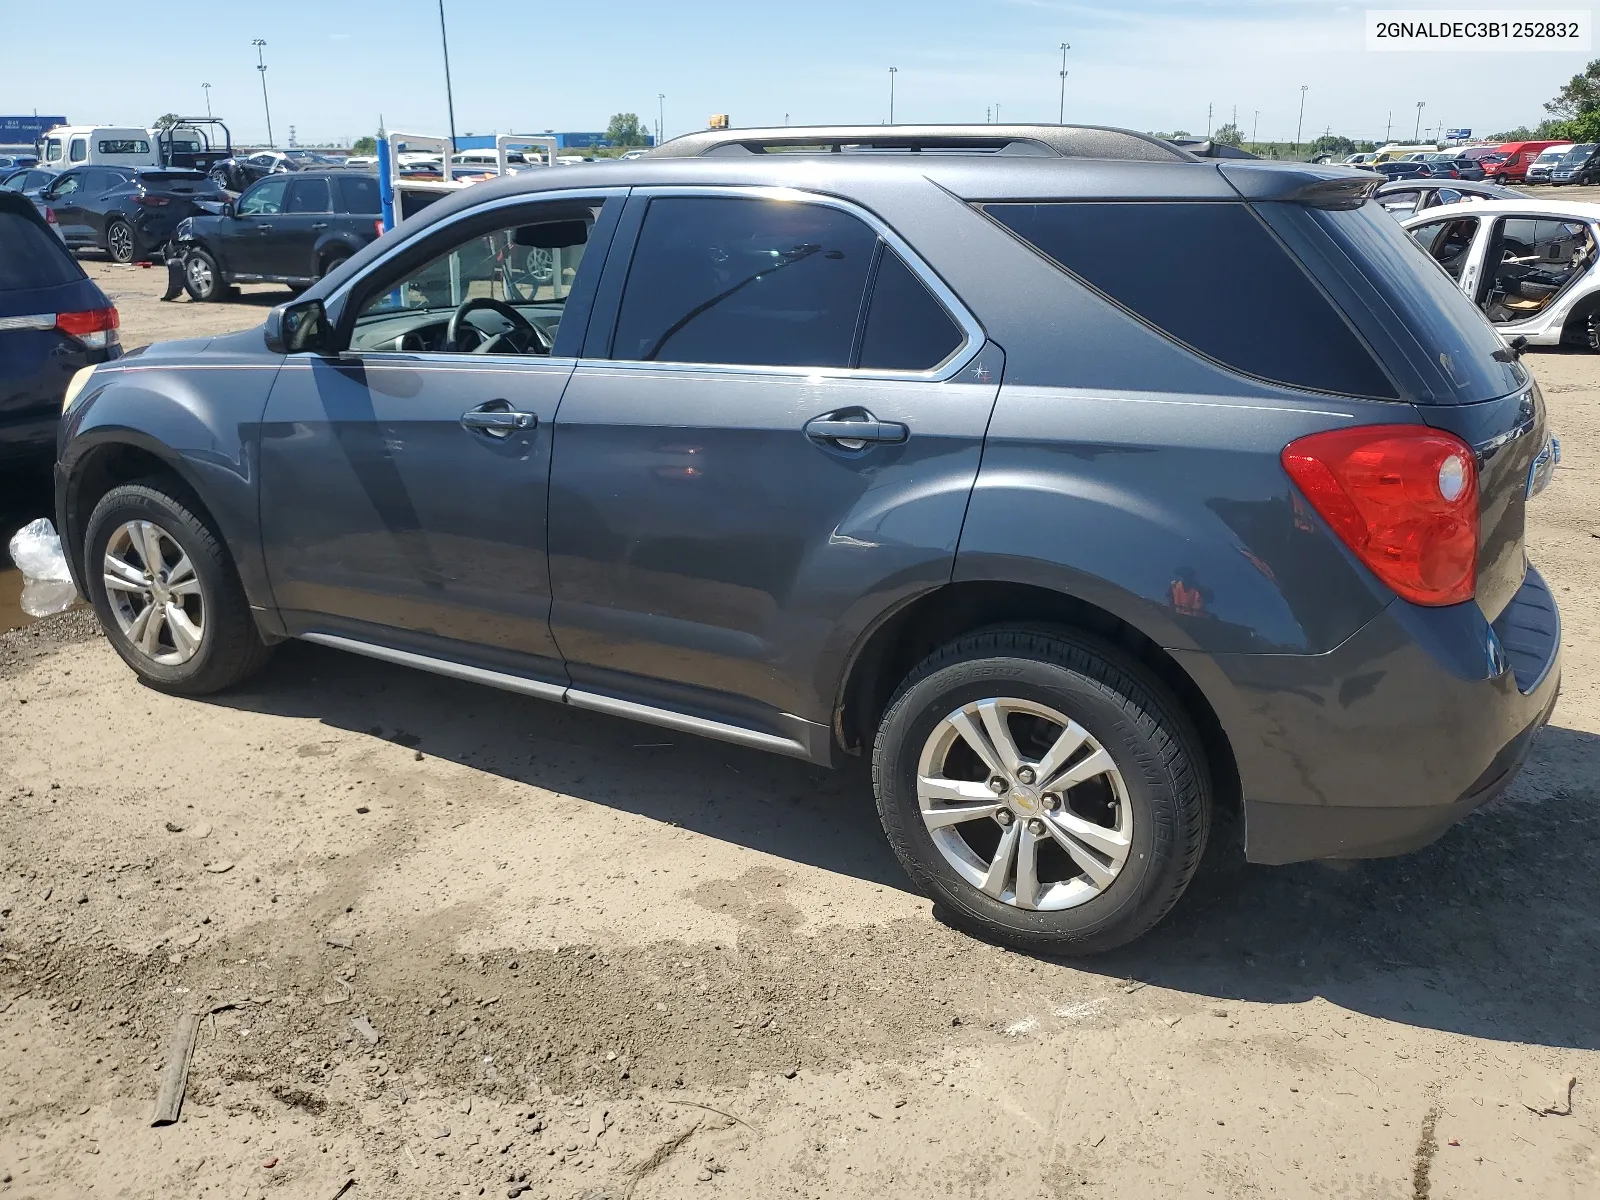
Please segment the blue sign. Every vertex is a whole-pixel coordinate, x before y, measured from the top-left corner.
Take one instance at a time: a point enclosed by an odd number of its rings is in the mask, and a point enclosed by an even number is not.
[[[66,118],[62,116],[26,116],[0,115],[0,144],[33,146],[39,141],[45,131],[53,127],[66,124]]]
[[[1472,135],[1472,130],[1468,128],[1448,129],[1445,134],[1446,140],[1468,140]]]

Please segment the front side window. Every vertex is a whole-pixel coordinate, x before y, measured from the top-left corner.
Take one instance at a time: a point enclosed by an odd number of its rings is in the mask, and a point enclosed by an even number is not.
[[[1566,286],[1590,267],[1595,259],[1595,238],[1585,222],[1524,218],[1501,219],[1496,230],[1497,259],[1484,301],[1485,312],[1494,323],[1510,323],[1529,319],[1541,313]]]
[[[1379,202],[1384,209],[1399,218],[1410,215],[1416,211],[1420,197],[1420,192],[1414,189],[1386,193],[1379,198]]]
[[[1411,231],[1413,238],[1459,284],[1478,228],[1478,221],[1474,218],[1460,218],[1425,224]]]
[[[87,140],[83,138],[72,138],[69,149],[69,160],[75,163],[85,161],[87,157]]]
[[[133,139],[99,139],[98,144],[98,150],[99,154],[122,155],[144,155],[149,153],[149,143],[143,140]]]
[[[486,230],[460,241],[423,262],[404,269],[401,277],[379,280],[358,307],[351,349],[416,353],[548,355],[553,347],[565,304],[583,265],[590,231],[599,212],[598,206],[561,204],[547,207],[538,219]]]
[[[51,138],[46,140],[45,153],[45,161],[53,163],[62,161],[63,147],[62,140],[58,138]]]
[[[283,211],[286,190],[289,182],[286,178],[276,178],[263,181],[251,188],[240,200],[237,211],[241,215],[274,215]]]
[[[329,181],[325,179],[292,180],[288,192],[288,202],[286,211],[290,213],[327,213],[332,211]]]
[[[70,173],[58,178],[48,191],[49,198],[56,199],[69,195],[79,190],[82,180],[82,175],[77,173]]]
[[[879,242],[874,231],[852,215],[824,205],[739,197],[667,197],[651,200],[628,274],[613,341],[612,357],[620,360],[743,365],[849,367],[862,305]]]
[[[1396,398],[1394,386],[1335,307],[1247,204],[1232,202],[1097,202],[998,203],[982,206],[989,216],[1058,266],[1166,336],[1228,368],[1267,381],[1315,390],[1386,399]]]

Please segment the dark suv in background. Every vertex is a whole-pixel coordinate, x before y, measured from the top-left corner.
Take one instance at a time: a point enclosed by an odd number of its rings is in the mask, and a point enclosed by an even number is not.
[[[276,282],[304,288],[334,269],[382,233],[378,183],[374,175],[341,172],[300,172],[275,174],[257,182],[215,214],[193,216],[176,227],[169,263],[192,299],[204,301],[223,299],[237,282]]]
[[[64,395],[77,370],[115,358],[120,352],[118,315],[115,307],[50,230],[30,200],[16,193],[0,191],[0,358],[0,472],[22,461],[41,467],[52,459]]]
[[[39,193],[38,202],[69,248],[104,250],[115,263],[157,260],[179,222],[202,208],[206,201],[220,206],[227,199],[223,188],[200,171],[180,168],[142,168],[115,166],[84,166],[64,171]]]
[[[879,813],[899,861],[958,925],[1026,948],[1081,954],[1137,938],[1175,904],[1198,864],[1217,810],[1242,810],[1246,854],[1259,863],[1396,854],[1423,845],[1508,784],[1553,705],[1560,675],[1557,610],[1524,548],[1525,504],[1548,480],[1555,456],[1538,387],[1468,299],[1368,195],[1378,177],[1345,169],[1200,158],[1156,138],[1100,128],[984,126],[714,131],[675,140],[632,162],[522,173],[455,192],[369,246],[255,331],[149,349],[76,378],[57,465],[57,518],[74,572],[119,654],[152,687],[198,695],[247,679],[281,639],[296,638],[559,702],[824,763],[869,757]]]

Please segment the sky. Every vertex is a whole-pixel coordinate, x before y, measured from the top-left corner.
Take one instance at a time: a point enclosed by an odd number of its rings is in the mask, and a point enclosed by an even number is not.
[[[1200,134],[1237,116],[1246,139],[1294,140],[1304,84],[1304,138],[1332,129],[1355,137],[1411,136],[1422,100],[1422,124],[1495,131],[1541,120],[1544,102],[1591,57],[1585,53],[1375,53],[1365,50],[1362,7],[1311,0],[832,0],[562,3],[527,0],[445,0],[457,133],[603,130],[613,112],[632,111],[653,127],[662,93],[667,136],[703,128],[711,113],[728,113],[736,126],[881,122],[888,117],[891,66],[899,122],[983,122],[997,109],[1004,122],[1056,121],[1060,96],[1061,42],[1068,42],[1067,121]],[[131,20],[122,0],[77,0],[71,24],[94,34],[73,40],[70,56],[18,54],[18,48],[61,44],[62,18],[47,5],[0,0],[0,113],[63,113],[73,123],[148,124],[163,112],[205,113],[207,98],[241,144],[265,144],[267,133],[254,38],[264,39],[273,133],[281,146],[294,126],[299,144],[333,144],[377,129],[445,136],[449,129],[437,0],[284,0],[206,5],[202,14]],[[1550,0],[1497,0],[1503,10],[1554,7]],[[1388,0],[1415,8],[1448,6],[1421,0]]]

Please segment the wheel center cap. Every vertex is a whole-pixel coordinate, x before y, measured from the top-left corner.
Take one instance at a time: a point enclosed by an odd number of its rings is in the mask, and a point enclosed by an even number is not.
[[[1010,798],[1013,806],[1022,812],[1031,814],[1039,811],[1039,791],[1037,787],[1019,784],[1014,784],[1011,789]]]

